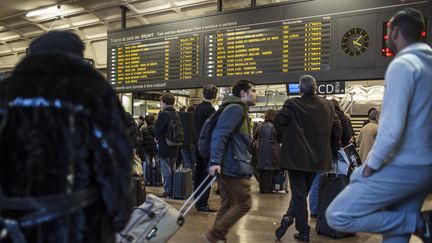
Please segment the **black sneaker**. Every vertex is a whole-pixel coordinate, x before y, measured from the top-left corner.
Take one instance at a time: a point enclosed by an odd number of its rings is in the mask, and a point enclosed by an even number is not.
[[[294,217],[290,215],[284,215],[281,221],[279,228],[276,229],[275,234],[276,238],[279,240],[283,237],[290,225],[291,226],[294,222]]]
[[[305,242],[309,242],[310,240],[310,239],[309,235],[306,234],[296,233],[295,232],[294,237],[295,239],[299,241]]]
[[[424,223],[423,234],[419,236],[424,243],[432,243],[432,211],[425,211],[421,213],[422,219],[423,217]]]

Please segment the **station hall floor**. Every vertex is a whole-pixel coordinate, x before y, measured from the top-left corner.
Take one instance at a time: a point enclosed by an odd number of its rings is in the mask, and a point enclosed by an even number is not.
[[[227,243],[266,243],[270,242],[283,243],[298,242],[293,238],[293,234],[297,232],[294,225],[290,227],[284,237],[279,241],[275,239],[274,232],[278,226],[281,218],[287,208],[292,193],[281,192],[276,194],[260,194],[257,182],[253,179],[252,188],[253,207],[250,212],[239,221],[230,231],[227,237]],[[212,226],[216,213],[206,213],[198,212],[193,208],[187,216],[185,223],[181,229],[167,242],[172,243],[199,243],[204,242],[201,235],[207,232]],[[371,234],[359,233],[354,237],[335,240],[315,233],[315,219],[310,219],[309,224],[311,228],[310,242],[315,243],[376,243],[381,242],[381,236]],[[212,192],[209,202],[215,208],[219,208],[219,196]],[[163,192],[162,187],[147,187],[147,193],[152,193],[157,195]],[[178,209],[185,200],[166,199],[171,205]],[[432,194],[430,194],[423,206],[424,209],[432,209]],[[421,243],[419,239],[413,236],[409,243]]]

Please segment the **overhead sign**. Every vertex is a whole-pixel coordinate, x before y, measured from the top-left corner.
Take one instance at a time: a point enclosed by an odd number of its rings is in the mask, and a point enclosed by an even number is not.
[[[335,82],[317,82],[317,94],[322,95],[341,94],[345,94],[345,81],[337,81]],[[299,84],[297,83],[291,83],[287,84],[287,91],[288,95],[298,95],[300,91]]]

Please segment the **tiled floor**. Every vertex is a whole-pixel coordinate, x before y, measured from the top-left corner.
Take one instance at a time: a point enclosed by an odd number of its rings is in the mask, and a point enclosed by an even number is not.
[[[257,184],[255,181],[252,186],[253,202],[253,209],[235,225],[231,230],[227,238],[229,243],[255,243],[278,242],[298,242],[293,239],[293,235],[296,231],[292,225],[284,236],[280,241],[275,240],[274,232],[278,225],[282,214],[286,211],[291,194],[282,193],[276,194],[259,194]],[[193,209],[186,217],[186,222],[183,226],[171,239],[168,243],[198,243],[203,242],[201,235],[208,231],[211,227],[214,221],[215,213],[205,213],[197,212]],[[345,243],[358,243],[362,242],[373,243],[381,242],[381,237],[378,235],[360,233],[353,237],[337,240],[315,234],[315,220],[310,220],[311,232],[311,242],[320,243],[330,243],[334,242]],[[213,192],[210,199],[210,204],[216,208],[219,206],[219,198]],[[161,187],[148,187],[146,192],[158,194],[163,191]],[[184,201],[181,200],[167,199],[170,204],[177,208],[181,206]],[[430,196],[425,203],[424,209],[432,209],[432,196]],[[418,238],[412,237],[409,243],[421,243]]]

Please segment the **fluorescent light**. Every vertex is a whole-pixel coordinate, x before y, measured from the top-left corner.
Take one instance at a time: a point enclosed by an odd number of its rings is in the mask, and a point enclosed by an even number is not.
[[[55,5],[57,6],[53,6],[30,11],[26,14],[26,17],[31,17],[43,15],[54,13],[58,12],[59,14],[61,11],[61,6],[59,5]]]

